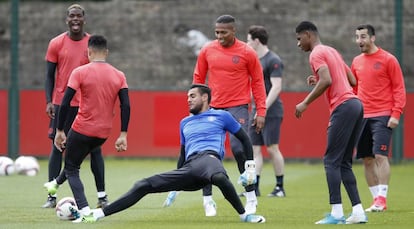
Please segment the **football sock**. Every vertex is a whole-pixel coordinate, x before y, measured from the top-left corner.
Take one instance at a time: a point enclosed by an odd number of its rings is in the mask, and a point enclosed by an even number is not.
[[[378,189],[379,191],[378,185],[374,185],[376,186],[370,186],[369,189],[374,199],[375,198],[378,196]]]
[[[247,192],[246,193],[246,201],[253,200],[257,200],[255,190]]]
[[[80,213],[83,215],[89,215],[91,212],[91,210],[89,206],[85,206],[87,207],[82,207],[84,208],[80,209]]]
[[[283,177],[285,176],[281,175],[280,176],[276,176],[276,185],[280,187],[283,187]]]
[[[98,198],[102,198],[106,196],[107,195],[105,191],[99,191],[101,192],[97,192],[97,194]]]
[[[203,202],[204,204],[209,202],[213,200],[212,196],[210,195],[208,196],[203,196]]]
[[[387,196],[388,189],[388,185],[383,184],[379,184],[381,185],[378,185],[378,196],[382,196],[386,198]]]
[[[352,208],[352,214],[357,215],[362,215],[364,214],[364,210],[362,206],[362,204],[356,204],[358,205],[354,205]]]
[[[332,204],[331,207],[332,205],[331,215],[336,219],[338,219],[344,216],[343,209],[343,208],[342,204]]]

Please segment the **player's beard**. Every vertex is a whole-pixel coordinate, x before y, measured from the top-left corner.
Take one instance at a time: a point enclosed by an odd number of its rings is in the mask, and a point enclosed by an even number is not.
[[[195,115],[199,113],[200,113],[201,109],[202,111],[203,104],[196,104],[192,107],[190,107],[190,111],[189,109],[190,113],[191,113]]]

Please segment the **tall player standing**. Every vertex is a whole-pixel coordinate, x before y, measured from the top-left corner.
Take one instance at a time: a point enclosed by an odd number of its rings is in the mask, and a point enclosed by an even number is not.
[[[72,70],[79,66],[89,63],[87,51],[88,42],[90,35],[84,31],[85,17],[85,10],[81,5],[73,4],[67,8],[66,17],[67,31],[53,38],[49,43],[46,55],[47,69],[45,86],[46,98],[46,112],[50,119],[49,132],[49,137],[52,141],[52,149],[49,157],[48,170],[48,182],[52,181],[60,174],[62,166],[62,154],[54,145],[53,141],[56,131],[57,119],[59,108]],[[98,208],[109,204],[105,190],[104,169],[104,162],[100,146],[91,152],[91,169],[94,175],[98,198]],[[67,134],[78,112],[79,104],[79,94],[76,94],[70,105],[68,116],[64,125],[64,131]],[[41,207],[46,208],[54,208],[56,205],[56,194],[50,195],[49,193],[46,203]]]

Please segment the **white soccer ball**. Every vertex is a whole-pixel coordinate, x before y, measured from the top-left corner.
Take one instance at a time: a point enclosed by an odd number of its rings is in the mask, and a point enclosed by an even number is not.
[[[72,197],[65,197],[58,201],[58,202],[56,205],[56,209],[55,207],[57,217],[62,220],[74,220],[75,218],[75,217],[72,213],[69,208],[72,207],[76,209],[77,209],[77,207],[75,199]]]
[[[15,168],[13,160],[11,158],[4,156],[0,156],[0,176],[6,176],[11,175],[15,173]]]
[[[32,156],[21,156],[17,158],[14,163],[16,172],[22,175],[33,176],[37,175],[40,169],[39,163],[38,162],[36,158]]]

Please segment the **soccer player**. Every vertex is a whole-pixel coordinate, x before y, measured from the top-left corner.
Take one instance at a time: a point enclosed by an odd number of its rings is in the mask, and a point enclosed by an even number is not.
[[[361,54],[355,57],[351,65],[351,69],[357,80],[356,91],[364,106],[364,111],[363,128],[357,148],[357,158],[362,158],[364,166],[366,180],[373,198],[373,202],[371,206],[365,210],[368,212],[381,212],[387,209],[386,201],[390,176],[390,166],[388,158],[390,143],[393,129],[398,126],[400,117],[406,102],[406,94],[404,81],[402,71],[396,58],[388,52],[375,45],[375,30],[372,25],[366,24],[357,27],[356,32],[356,42],[360,49]]]
[[[234,17],[230,15],[222,15],[217,18],[215,24],[215,35],[217,39],[204,46],[198,57],[194,71],[193,78],[193,83],[206,83],[208,74],[208,84],[212,91],[212,96],[211,107],[215,109],[222,109],[231,113],[241,124],[244,131],[248,132],[248,121],[249,119],[248,106],[251,100],[251,94],[253,94],[257,112],[252,124],[257,132],[260,132],[264,127],[266,111],[266,92],[264,86],[262,67],[255,51],[245,43],[236,38],[236,22]],[[230,134],[230,142],[232,151],[237,163],[240,173],[244,172],[244,150],[239,140],[234,136]],[[209,185],[203,189],[203,200],[206,216],[212,216],[216,215],[216,205],[212,197],[212,187]],[[250,213],[256,213],[257,200],[255,192],[255,185],[245,186],[246,194],[246,210]]]
[[[198,190],[208,184],[216,185],[221,191],[223,195],[238,213],[241,221],[252,223],[261,223],[265,222],[265,217],[258,215],[248,214],[245,210],[240,199],[223,166],[222,161],[224,157],[224,141],[227,130],[236,136],[241,142],[247,160],[243,161],[246,169],[240,177],[244,185],[250,185],[254,182],[255,174],[252,145],[247,134],[240,125],[229,112],[221,110],[210,109],[209,104],[212,98],[210,88],[204,85],[193,84],[187,94],[187,101],[191,115],[180,121],[180,141],[181,147],[180,156],[177,165],[177,169],[167,172],[162,173],[137,181],[130,190],[105,208],[94,210],[92,215],[81,217],[84,222],[93,222],[101,218],[117,213],[130,207],[136,203],[148,194],[172,191],[193,191]]]
[[[357,187],[356,179],[352,169],[352,162],[353,152],[361,126],[363,115],[363,109],[362,104],[358,98],[353,92],[352,85],[356,85],[356,79],[352,74],[350,68],[346,65],[338,51],[331,47],[321,43],[317,27],[311,22],[307,21],[303,21],[296,28],[297,46],[306,52],[310,52],[309,59],[310,66],[313,74],[307,78],[308,85],[314,85],[313,90],[306,96],[304,100],[297,104],[295,114],[296,118],[301,118],[303,114],[311,103],[323,94],[324,94],[329,106],[330,117],[327,132],[327,145],[323,160],[329,192],[329,201],[331,205],[331,213],[314,224],[352,224],[365,223],[368,221],[361,203]],[[343,183],[352,204],[352,214],[345,220],[341,197],[341,183]]]
[[[85,17],[85,10],[81,5],[73,4],[67,8],[66,17],[66,23],[68,26],[68,30],[52,39],[49,44],[46,55],[47,69],[45,86],[46,98],[46,112],[50,119],[49,132],[49,138],[52,139],[52,149],[49,157],[48,170],[48,180],[49,182],[55,179],[61,171],[62,163],[62,153],[54,146],[53,142],[57,120],[58,112],[70,74],[74,68],[88,63],[87,46],[90,35],[84,31]],[[91,169],[94,175],[98,199],[98,208],[109,204],[105,190],[104,167],[104,160],[102,155],[101,148],[98,147],[91,152]],[[63,128],[66,134],[70,128],[78,111],[79,105],[79,94],[76,94],[73,99],[68,110],[68,116]],[[45,208],[54,208],[56,205],[56,194],[48,196],[46,203],[41,207]]]
[[[263,164],[263,158],[261,148],[264,145],[269,153],[273,167],[275,175],[276,184],[274,190],[267,196],[274,197],[285,197],[285,191],[283,186],[284,170],[284,158],[279,148],[280,130],[283,117],[283,105],[279,95],[282,89],[283,63],[279,56],[270,50],[267,45],[268,39],[268,34],[264,26],[254,25],[249,28],[247,36],[247,44],[255,50],[260,60],[263,71],[266,92],[267,96],[266,101],[266,111],[265,126],[261,132],[256,132],[253,126],[250,125],[249,130],[249,136],[253,144],[254,158],[256,165],[257,182],[256,185],[256,196],[260,196],[259,182]],[[253,122],[256,110],[254,105],[250,117],[250,123]]]
[[[88,46],[88,55],[90,63],[79,67],[73,70],[69,79],[57,118],[57,127],[55,139],[55,145],[57,149],[61,151],[65,148],[65,160],[63,173],[67,178],[78,207],[82,215],[87,215],[91,214],[90,208],[84,193],[84,187],[79,176],[79,172],[80,166],[86,156],[94,149],[101,146],[109,136],[112,128],[112,122],[115,102],[118,96],[120,101],[121,133],[114,145],[118,151],[125,151],[127,148],[127,131],[130,114],[130,109],[128,91],[128,87],[124,73],[118,70],[105,61],[108,54],[107,41],[103,36],[95,35],[89,37]],[[80,99],[81,101],[79,111],[71,128],[68,133],[67,138],[63,128],[66,121],[71,102],[77,92],[80,93]],[[57,179],[45,184],[49,194],[55,193],[59,185],[63,183],[61,180]]]

